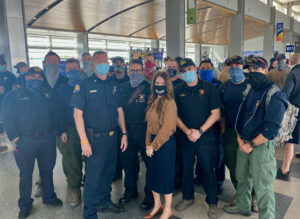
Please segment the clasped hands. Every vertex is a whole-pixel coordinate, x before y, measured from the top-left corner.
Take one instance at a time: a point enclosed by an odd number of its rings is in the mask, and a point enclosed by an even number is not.
[[[188,139],[192,142],[196,142],[201,136],[200,130],[196,129],[189,129],[186,133]]]
[[[239,146],[240,151],[244,153],[249,154],[251,153],[253,149],[249,143],[245,143],[243,139],[239,136],[237,136],[237,139]]]

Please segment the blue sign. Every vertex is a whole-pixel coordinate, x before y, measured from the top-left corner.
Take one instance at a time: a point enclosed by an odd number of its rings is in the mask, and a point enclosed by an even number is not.
[[[295,50],[295,46],[293,45],[286,45],[286,52],[294,52]]]
[[[154,59],[157,60],[162,60],[163,58],[163,53],[153,53]]]

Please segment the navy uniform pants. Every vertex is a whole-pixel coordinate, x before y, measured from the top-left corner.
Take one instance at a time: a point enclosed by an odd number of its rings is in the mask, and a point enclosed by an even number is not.
[[[194,169],[195,155],[196,155],[203,178],[204,189],[206,193],[206,202],[209,204],[217,204],[218,201],[217,196],[217,181],[216,177],[217,157],[217,142],[213,137],[212,139],[206,138],[201,138],[195,143],[189,141],[188,139],[184,139],[182,154],[183,158],[183,172],[182,191],[184,200],[189,200],[194,199],[194,186],[193,182],[194,176]]]
[[[124,185],[127,193],[136,194],[137,192],[137,186],[138,176],[140,168],[140,163],[138,155],[139,151],[147,168],[148,158],[146,154],[145,135],[146,131],[146,127],[142,126],[137,127],[131,126],[127,126],[128,136],[128,147],[126,151],[121,154],[121,158],[123,167],[125,172],[125,176]],[[145,185],[144,189],[145,195],[145,199],[152,201],[153,197],[151,190]]]
[[[29,136],[31,135],[21,137],[17,142],[16,146],[16,150],[14,152],[15,160],[20,172],[20,178],[19,187],[20,197],[18,203],[20,209],[23,210],[32,207],[33,199],[31,198],[32,188],[32,176],[34,168],[35,163],[35,159],[37,159],[41,180],[41,184],[43,191],[43,203],[51,203],[57,197],[54,191],[53,178],[53,170],[55,165],[56,159],[56,137],[54,133],[50,133],[48,134],[44,134],[33,136]]]
[[[117,144],[117,135],[115,130],[113,136],[107,135],[103,136],[92,139],[91,143],[92,151],[92,155],[86,159],[86,174],[83,193],[84,197],[84,219],[97,219],[97,207],[103,208],[108,207],[111,203],[111,186],[113,179],[115,171],[118,150],[119,146]]]

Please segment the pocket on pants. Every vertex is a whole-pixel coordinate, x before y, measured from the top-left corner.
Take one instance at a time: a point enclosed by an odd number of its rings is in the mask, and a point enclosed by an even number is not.
[[[263,182],[264,183],[269,184],[273,182],[275,180],[276,176],[276,163],[275,159],[266,163],[260,164],[260,168],[259,172],[260,172],[259,176]]]

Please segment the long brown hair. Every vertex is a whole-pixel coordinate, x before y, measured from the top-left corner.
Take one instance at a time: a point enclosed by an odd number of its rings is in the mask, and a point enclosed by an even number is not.
[[[159,116],[160,124],[162,123],[162,119],[164,114],[167,103],[169,100],[174,99],[174,94],[172,82],[170,77],[169,74],[164,71],[158,71],[154,76],[151,85],[151,90],[150,88],[151,93],[148,101],[148,105],[146,111],[147,114],[151,108],[154,107],[155,107],[154,104],[158,96],[155,91],[154,88],[156,80],[159,77],[163,78],[165,82],[166,89],[166,93],[162,95],[158,102],[156,106],[156,111]]]

